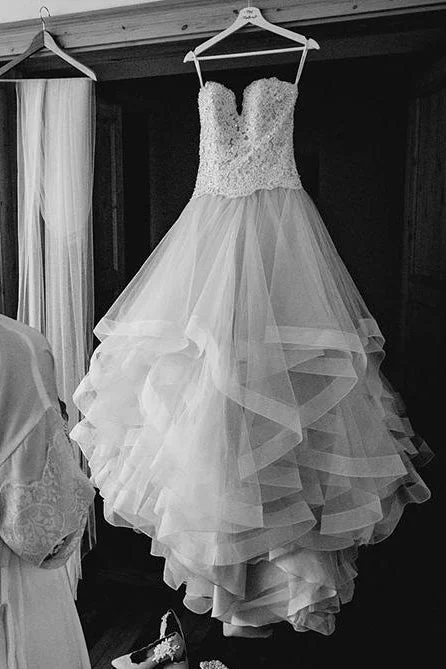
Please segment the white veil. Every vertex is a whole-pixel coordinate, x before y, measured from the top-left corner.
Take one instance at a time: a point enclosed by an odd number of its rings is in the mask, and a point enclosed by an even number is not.
[[[26,80],[17,82],[17,144],[19,279],[18,319],[40,330],[50,342],[56,363],[56,377],[59,396],[67,405],[70,429],[79,421],[79,413],[72,400],[74,390],[87,371],[89,358],[92,353],[94,306],[92,216],[92,197],[94,164],[95,104],[93,83],[89,79],[74,79]],[[89,542],[94,541],[94,524],[89,524]]]

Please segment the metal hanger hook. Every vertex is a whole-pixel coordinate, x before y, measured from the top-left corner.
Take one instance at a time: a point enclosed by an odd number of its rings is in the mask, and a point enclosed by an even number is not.
[[[45,31],[46,29],[45,18],[47,18],[49,18],[51,15],[49,10],[48,7],[45,6],[41,6],[39,12],[40,19],[42,24],[42,30]],[[43,13],[43,10],[46,10],[47,14],[46,17],[44,17]]]

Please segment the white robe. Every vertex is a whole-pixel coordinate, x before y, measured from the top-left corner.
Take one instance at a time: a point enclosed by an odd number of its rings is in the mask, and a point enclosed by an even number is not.
[[[87,649],[69,583],[66,562],[79,543],[85,524],[88,508],[94,497],[93,488],[74,460],[72,449],[61,417],[54,377],[54,363],[48,343],[38,332],[4,316],[0,316],[0,628],[0,669],[91,669]]]

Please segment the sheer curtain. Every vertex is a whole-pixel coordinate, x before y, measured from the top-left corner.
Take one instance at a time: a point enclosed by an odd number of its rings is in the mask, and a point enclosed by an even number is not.
[[[72,400],[75,389],[86,372],[93,342],[94,296],[93,271],[92,198],[94,160],[95,104],[93,83],[87,79],[20,80],[17,84],[17,143],[19,279],[18,319],[38,329],[48,338],[54,353],[59,396],[67,405],[70,429],[79,421],[79,413]],[[90,520],[88,536],[89,548],[94,541],[94,515]],[[72,583],[76,584],[79,570],[79,561],[71,566]],[[77,448],[77,456],[85,469],[86,464]]]

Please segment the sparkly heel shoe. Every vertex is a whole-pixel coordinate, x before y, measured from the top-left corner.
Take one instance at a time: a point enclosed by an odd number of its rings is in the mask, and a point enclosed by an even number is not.
[[[172,610],[168,610],[162,618],[160,628],[160,638],[154,642],[145,647],[113,660],[111,665],[117,669],[189,669],[184,635],[179,621],[176,615]]]

